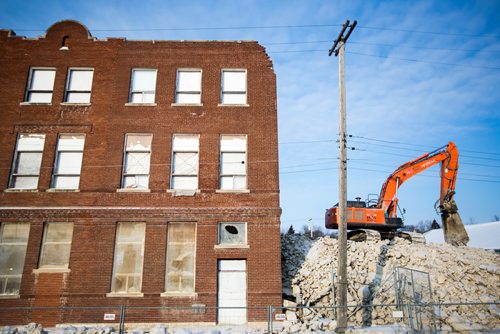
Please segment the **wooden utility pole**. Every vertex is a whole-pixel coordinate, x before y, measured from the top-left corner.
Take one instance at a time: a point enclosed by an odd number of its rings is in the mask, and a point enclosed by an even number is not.
[[[347,231],[346,217],[347,197],[347,165],[346,142],[346,97],[344,80],[345,74],[344,67],[344,54],[345,44],[357,23],[355,20],[352,25],[349,25],[349,20],[347,20],[329,52],[329,57],[335,52],[335,56],[339,56],[339,112],[340,116],[339,121],[339,180],[338,229],[338,259],[337,278],[338,276],[337,298],[336,302],[337,306],[337,333],[343,333],[347,327]],[[350,28],[347,34],[343,36],[348,27]]]

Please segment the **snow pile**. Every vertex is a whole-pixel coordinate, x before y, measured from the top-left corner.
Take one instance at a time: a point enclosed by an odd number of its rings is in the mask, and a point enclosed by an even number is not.
[[[465,225],[465,228],[469,236],[470,240],[468,243],[468,247],[480,248],[487,249],[496,250],[500,250],[500,222],[490,222],[481,224]],[[432,230],[426,233],[425,234],[426,241],[428,244],[433,243],[444,243],[444,237],[443,232],[440,228],[436,230]]]
[[[442,303],[490,303],[500,301],[500,255],[485,250],[465,247],[456,247],[445,244],[435,245],[413,244],[403,239],[397,238],[393,240],[357,242],[348,241],[348,305],[366,305],[393,304],[397,302],[393,276],[393,268],[398,267],[410,268],[429,273],[433,295],[424,302]],[[285,235],[282,239],[282,247],[283,287],[285,296],[295,299],[296,303],[286,301],[284,306],[288,307],[287,319],[284,323],[284,331],[311,330],[321,329],[321,323],[334,318],[333,311],[325,309],[293,309],[294,305],[312,307],[333,305],[331,288],[332,272],[337,270],[337,260],[338,246],[336,239],[325,237],[312,241],[307,236]],[[423,314],[422,323],[433,321],[443,330],[465,331],[497,328],[500,318],[500,307],[492,305],[454,306],[427,309],[428,316]],[[348,310],[350,325],[387,325],[398,322],[393,316],[394,307],[378,307],[368,308],[359,307]],[[328,330],[333,329],[334,324],[328,324]],[[290,314],[295,313],[296,319]]]

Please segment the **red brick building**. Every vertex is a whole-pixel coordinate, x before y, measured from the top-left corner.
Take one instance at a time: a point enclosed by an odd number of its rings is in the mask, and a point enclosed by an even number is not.
[[[83,24],[73,21],[62,21],[51,26],[44,36],[32,39],[18,36],[11,30],[0,30],[0,310],[0,323],[7,324],[35,321],[45,324],[76,322],[102,322],[103,311],[88,312],[5,311],[5,307],[86,306],[196,306],[197,312],[148,312],[148,319],[138,314],[133,321],[237,323],[265,320],[265,313],[251,308],[281,304],[280,225],[277,130],[276,80],[271,61],[262,46],[252,41],[131,41],[121,38],[95,39]],[[215,306],[246,306],[250,309],[216,310]]]

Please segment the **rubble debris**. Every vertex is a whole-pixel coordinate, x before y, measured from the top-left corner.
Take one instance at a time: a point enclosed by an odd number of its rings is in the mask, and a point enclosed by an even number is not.
[[[438,245],[413,244],[401,238],[391,240],[358,242],[348,241],[348,305],[367,305],[394,304],[396,296],[394,287],[383,290],[395,267],[402,267],[414,269],[429,273],[430,277],[434,303],[500,302],[500,255],[490,251],[462,246],[458,247],[447,244]],[[287,305],[316,307],[334,305],[332,289],[332,273],[337,270],[337,261],[338,247],[336,239],[325,237],[312,241],[307,236],[297,235],[283,235],[282,240],[282,254],[283,290]],[[487,329],[496,328],[500,322],[498,308],[495,304],[491,305],[443,307],[433,313],[438,327],[456,330],[483,328]],[[333,310],[309,308],[296,308],[297,320],[286,322],[282,331],[292,333],[298,328],[302,330],[312,330],[327,319],[335,319]],[[352,312],[348,323],[353,326],[384,325],[396,324],[392,312],[394,308],[372,307],[369,312]],[[287,320],[294,317],[287,315]]]

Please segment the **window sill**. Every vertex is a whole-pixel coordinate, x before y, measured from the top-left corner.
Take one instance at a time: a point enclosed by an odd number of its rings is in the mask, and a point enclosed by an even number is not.
[[[67,268],[40,268],[36,269],[33,269],[33,274],[48,273],[70,273],[71,271],[71,269]]]
[[[47,192],[80,192],[80,190],[78,189],[72,189],[56,188],[50,188],[45,190]]]
[[[249,104],[220,104],[219,102],[218,107],[249,107]]]
[[[11,188],[7,188],[9,189],[5,189],[4,192],[10,192],[14,193],[21,192],[39,192],[39,190],[37,189],[23,189]]]
[[[20,295],[18,294],[2,294],[1,296],[0,294],[0,299],[19,299],[20,297]]]
[[[201,103],[195,103],[191,104],[187,103],[172,103],[171,106],[176,107],[201,107],[204,105]]]
[[[215,245],[214,248],[215,250],[222,249],[250,249],[250,246],[247,244],[240,244],[224,245],[218,244],[220,245]]]
[[[60,105],[63,106],[91,106],[91,103],[79,103],[65,102],[61,102]]]
[[[167,192],[172,194],[172,196],[195,196],[195,195],[200,193],[200,190],[198,189],[168,189]]]
[[[218,189],[217,188],[216,193],[250,193],[250,190],[248,189],[237,190],[223,189]]]
[[[198,296],[198,294],[193,292],[194,293],[190,293],[172,292],[164,292],[160,294],[160,297],[168,297],[187,298],[197,298]]]
[[[123,193],[150,193],[151,191],[151,189],[145,189],[127,188],[119,188],[121,189],[117,189],[116,192]]]
[[[114,298],[119,297],[117,298],[124,297],[130,297],[137,298],[144,297],[144,294],[139,292],[135,293],[125,293],[111,292],[106,294],[106,297],[110,297]]]
[[[40,105],[46,106],[50,106],[53,104],[50,102],[28,102],[24,101],[26,102],[21,102],[20,104],[21,106]]]
[[[143,106],[157,106],[157,104],[155,103],[134,103],[128,102],[130,103],[125,103],[125,106],[140,106],[138,107]]]

